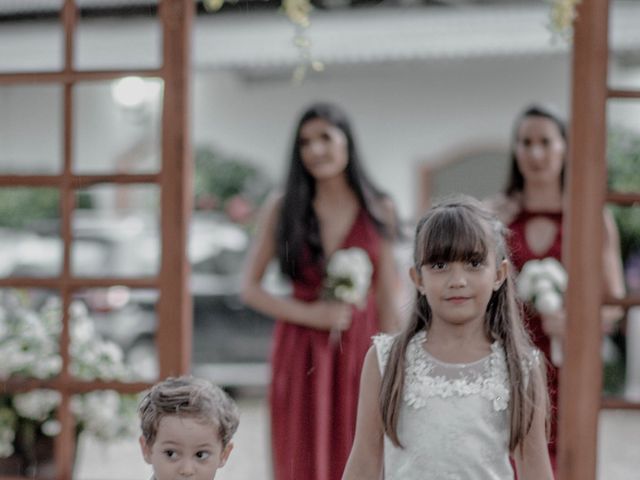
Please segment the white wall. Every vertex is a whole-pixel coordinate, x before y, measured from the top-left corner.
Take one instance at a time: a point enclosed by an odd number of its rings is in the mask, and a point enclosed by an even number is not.
[[[416,199],[416,167],[420,161],[436,161],[453,150],[471,146],[499,145],[507,148],[513,119],[525,104],[532,101],[550,103],[563,113],[567,111],[570,65],[566,55],[543,57],[503,58],[439,61],[423,64],[396,63],[382,66],[328,67],[326,72],[313,75],[300,86],[294,86],[286,74],[282,80],[247,80],[228,72],[199,72],[196,77],[194,91],[194,140],[196,144],[211,143],[260,162],[276,182],[284,176],[295,121],[301,108],[315,99],[326,99],[342,104],[351,115],[362,152],[374,180],[394,196],[404,217],[413,216]]]

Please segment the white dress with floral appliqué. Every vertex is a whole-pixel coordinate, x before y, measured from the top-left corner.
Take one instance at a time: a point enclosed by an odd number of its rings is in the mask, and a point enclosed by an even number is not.
[[[503,349],[497,341],[491,345],[492,353],[480,360],[469,364],[453,364],[442,362],[431,356],[424,348],[426,333],[422,331],[415,335],[408,344],[406,355],[405,382],[397,429],[399,439],[404,448],[396,448],[387,436],[384,440],[384,460],[385,480],[513,480],[514,473],[509,460],[509,390],[507,368]],[[384,371],[394,337],[383,334],[374,337],[380,369]]]

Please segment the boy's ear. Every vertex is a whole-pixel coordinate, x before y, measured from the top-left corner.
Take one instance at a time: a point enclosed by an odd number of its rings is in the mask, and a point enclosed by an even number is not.
[[[148,444],[143,434],[139,438],[139,442],[141,449],[142,454],[144,459],[147,464],[151,464],[151,448]]]
[[[223,467],[226,463],[230,454],[234,447],[233,442],[229,442],[226,446],[221,453],[220,460],[218,467],[219,468]]]
[[[496,278],[494,284],[493,290],[496,291],[500,288],[506,279],[508,274],[509,268],[509,262],[505,259],[500,262],[497,269],[496,274]]]

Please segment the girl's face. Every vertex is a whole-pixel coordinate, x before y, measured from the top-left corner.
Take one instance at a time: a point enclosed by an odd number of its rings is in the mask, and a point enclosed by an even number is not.
[[[348,163],[348,142],[346,136],[342,130],[322,118],[315,118],[304,123],[300,130],[299,139],[299,145],[302,162],[307,171],[317,180],[327,180],[343,174]]]
[[[566,144],[556,123],[550,119],[538,116],[530,116],[522,119],[516,135],[516,161],[525,181],[525,186],[533,184],[542,185],[559,182],[566,152]]]
[[[223,448],[216,426],[192,418],[173,415],[163,417],[160,421],[156,437],[153,445],[148,445],[143,437],[139,437],[144,460],[153,466],[155,480],[174,480],[184,478],[188,478],[192,480],[210,480],[214,479],[217,469],[223,467],[232,449],[232,443]]]
[[[507,260],[501,262],[496,266],[495,252],[489,251],[485,259],[463,261],[439,262],[423,265],[419,272],[413,267],[410,273],[415,285],[426,298],[431,309],[433,322],[443,322],[450,325],[460,326],[475,322],[484,322],[485,313],[492,294],[501,286],[506,277],[507,271]]]

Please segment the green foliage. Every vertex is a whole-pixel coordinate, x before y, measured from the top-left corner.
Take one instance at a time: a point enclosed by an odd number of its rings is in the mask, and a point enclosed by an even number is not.
[[[640,133],[618,127],[610,129],[608,141],[608,183],[609,189],[619,192],[640,192]],[[621,251],[623,260],[627,259],[630,254],[640,250],[640,206],[628,207],[612,206],[612,211],[620,232]]]
[[[0,226],[4,227],[21,228],[28,228],[38,221],[58,219],[60,217],[59,208],[59,193],[57,189],[51,188],[39,188],[15,187],[13,188],[4,188],[0,189]]]
[[[255,205],[262,201],[270,188],[270,184],[263,172],[243,159],[225,154],[211,147],[201,147],[196,150],[195,162],[194,194],[198,205],[198,199],[205,198],[212,198],[216,203],[216,208],[223,208],[228,199],[240,194]]]

